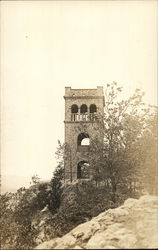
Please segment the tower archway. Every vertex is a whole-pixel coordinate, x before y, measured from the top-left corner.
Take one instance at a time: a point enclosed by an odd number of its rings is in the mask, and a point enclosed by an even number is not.
[[[96,113],[97,112],[97,108],[95,104],[91,104],[90,107],[90,113]]]
[[[89,178],[89,163],[88,162],[83,160],[84,161],[80,161],[77,166],[77,179],[85,179]]]
[[[74,113],[72,114],[77,113],[78,113],[78,106],[75,104],[74,103],[71,107],[71,113]]]
[[[83,114],[87,112],[88,110],[88,108],[86,104],[82,104],[80,108],[80,113]]]
[[[80,146],[89,146],[90,144],[90,138],[88,133],[82,133],[78,135],[77,141],[77,145]]]
[[[74,103],[71,107],[71,121],[75,121],[78,120],[78,113],[79,109],[77,105],[75,104]]]

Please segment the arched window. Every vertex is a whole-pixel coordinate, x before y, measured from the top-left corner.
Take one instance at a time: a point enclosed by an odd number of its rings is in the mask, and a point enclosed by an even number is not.
[[[71,107],[71,113],[78,113],[78,106],[75,104],[74,103]]]
[[[77,178],[80,179],[84,179],[89,178],[89,163],[86,161],[80,161],[77,166]]]
[[[81,135],[80,133],[78,137],[77,144],[79,146],[89,146],[90,144],[90,139],[88,134],[86,133],[81,133]]]
[[[82,104],[80,108],[80,113],[86,113],[88,109],[87,106],[88,105]]]
[[[95,104],[91,104],[90,107],[90,113],[96,113],[97,112],[97,108]]]

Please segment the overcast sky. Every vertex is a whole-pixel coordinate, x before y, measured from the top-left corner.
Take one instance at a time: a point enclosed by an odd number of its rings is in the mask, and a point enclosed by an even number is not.
[[[99,85],[103,85],[116,80],[124,89],[126,97],[138,86],[146,92],[145,101],[156,105],[157,99],[156,93],[157,73],[157,1],[149,1],[47,1],[1,1],[1,51],[2,113],[2,174],[9,175],[30,176],[37,174],[42,178],[50,178],[56,165],[55,154],[58,139],[64,142],[64,101],[63,97],[65,86],[70,86],[74,88],[94,88]]]

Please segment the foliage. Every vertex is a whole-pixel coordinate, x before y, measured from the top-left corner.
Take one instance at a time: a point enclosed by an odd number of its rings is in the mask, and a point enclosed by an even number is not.
[[[156,161],[156,142],[155,141],[156,136],[152,131],[151,125],[153,118],[153,111],[150,107],[146,107],[142,101],[143,93],[137,88],[135,92],[128,100],[119,100],[119,94],[122,90],[122,88],[118,87],[116,81],[111,84],[108,84],[105,94],[105,112],[103,118],[104,123],[99,122],[103,119],[97,119],[100,127],[100,130],[103,135],[103,141],[101,142],[97,141],[97,139],[91,142],[90,153],[90,165],[92,169],[92,175],[97,185],[104,185],[111,193],[114,202],[119,190],[128,193],[130,196],[139,191],[142,187],[143,177],[141,181],[142,171],[144,171],[144,175],[148,175],[146,171],[152,163],[153,169],[154,167],[153,174],[156,170],[156,162],[153,166],[152,152],[150,151],[147,164],[146,143],[148,140],[150,146],[152,143],[152,148],[154,156],[154,161]],[[155,125],[158,123],[154,117]],[[144,170],[139,166],[144,165]],[[153,177],[157,176],[156,173]]]
[[[27,189],[21,188],[14,194],[10,194],[6,193],[6,194],[0,196],[0,204],[2,209],[1,223],[2,228],[1,237],[1,243],[4,248],[21,249],[26,249],[32,248],[35,244],[35,240],[38,233],[38,230],[32,225],[32,221],[37,212],[44,208],[48,202],[48,193],[47,189],[49,184],[39,183]]]
[[[12,198],[12,194],[8,193],[4,193],[6,194],[0,195],[0,204],[1,210],[0,223],[1,227],[0,228],[1,242],[2,246],[4,245],[8,247],[8,245],[13,245],[14,247],[14,236],[12,236],[12,231],[14,227],[14,233],[16,229],[15,224],[13,220],[13,212],[10,206],[10,202]]]
[[[60,207],[61,195],[63,190],[62,183],[63,178],[64,174],[64,170],[63,166],[58,165],[58,166],[55,171],[54,174],[53,178],[51,179],[50,186],[50,193],[48,207],[49,209],[52,213],[56,213],[58,208]]]
[[[55,153],[57,161],[58,166],[61,166],[59,167],[64,168],[64,160],[66,155],[65,152],[65,144],[63,144],[59,141],[61,140],[58,140],[58,145],[57,149]]]
[[[33,175],[31,179],[32,179],[32,183],[29,184],[38,184],[40,181],[40,177],[39,179],[38,175]]]
[[[65,184],[63,188],[63,192],[61,196],[61,201],[60,206],[57,213],[55,214],[50,222],[52,229],[53,233],[52,237],[60,237],[67,233],[72,229],[78,225],[85,222],[90,219],[106,209],[112,208],[118,205],[120,202],[119,200],[117,204],[114,204],[110,199],[109,194],[105,192],[105,189],[100,189],[94,185],[91,181],[81,180],[78,182]]]
[[[157,195],[158,194],[157,190],[158,182],[158,171],[157,158],[158,132],[157,134],[158,109],[154,107],[154,111],[150,116],[150,118],[148,118],[147,123],[146,129],[143,136],[136,145],[135,150],[139,156],[139,173],[140,173],[139,177],[139,181],[141,184],[143,189],[147,191],[151,194]],[[135,154],[134,155],[136,158]]]

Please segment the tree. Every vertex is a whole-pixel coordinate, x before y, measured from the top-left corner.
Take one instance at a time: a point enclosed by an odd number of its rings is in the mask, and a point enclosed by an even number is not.
[[[157,130],[158,112],[158,108],[156,107],[152,107],[153,111],[150,115],[150,116],[147,120],[146,130],[145,131],[143,137],[142,136],[136,149],[139,155],[139,159],[141,159],[139,166],[140,178],[139,182],[141,182],[142,188],[151,194],[157,195],[158,194],[157,190],[158,182],[158,174],[157,155],[158,135]]]
[[[12,201],[14,194],[9,193],[5,193],[5,194],[0,195],[0,205],[1,211],[0,222],[1,228],[0,226],[1,243],[1,247],[3,248],[7,248],[14,247],[15,245],[15,232],[17,231],[17,227],[14,221],[12,205]]]
[[[50,182],[50,193],[49,197],[50,201],[49,200],[48,206],[49,210],[53,213],[56,213],[58,208],[60,207],[61,197],[61,196],[63,189],[63,184],[62,182],[64,178],[64,165],[65,149],[65,145],[60,143],[60,141],[58,141],[58,147],[56,152],[56,156],[58,163],[58,165],[53,174],[53,176]]]
[[[112,193],[112,198],[114,202],[117,194],[118,188],[123,190],[124,187],[126,191],[132,192],[133,189],[135,189],[135,184],[138,184],[139,168],[141,160],[140,157],[138,147],[140,145],[140,141],[144,136],[148,126],[146,121],[150,119],[150,108],[145,106],[146,105],[142,102],[142,98],[144,94],[140,89],[136,89],[134,93],[131,97],[126,100],[119,101],[119,95],[123,88],[118,87],[116,82],[111,83],[113,84],[108,84],[105,93],[105,110],[103,119],[104,122],[99,122],[103,120],[102,119],[98,119],[97,122],[100,123],[100,130],[104,137],[103,150],[101,150],[101,144],[98,142],[91,143],[91,151],[94,152],[90,156],[91,165],[93,169],[93,178],[105,183],[105,187],[110,189]]]
[[[58,166],[61,166],[61,168],[64,168],[64,163],[65,157],[66,153],[65,155],[66,146],[65,143],[62,144],[59,139],[58,141],[58,145],[57,149],[55,153]]]
[[[50,187],[51,187],[50,194],[50,201],[48,205],[49,210],[53,213],[56,213],[58,208],[60,207],[61,197],[62,192],[63,190],[62,183],[64,171],[63,166],[62,168],[59,164],[54,173],[54,175],[52,179],[51,178]]]
[[[96,185],[96,188],[102,182],[106,182],[106,174],[104,170],[105,170],[105,164],[103,148],[103,144],[96,138],[92,140],[91,141],[89,153],[89,164],[91,168],[91,172],[92,180],[94,180]]]
[[[33,175],[31,179],[32,181],[31,180],[30,185],[31,183],[36,185],[37,184],[40,182],[40,179],[38,175]]]

